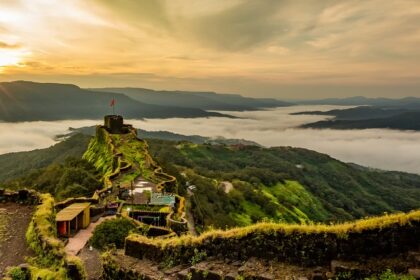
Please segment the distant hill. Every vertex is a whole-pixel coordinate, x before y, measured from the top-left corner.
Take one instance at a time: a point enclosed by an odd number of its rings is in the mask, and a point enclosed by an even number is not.
[[[23,81],[18,81],[14,82],[6,82],[0,83],[0,120],[13,122],[20,121],[51,120],[76,119],[101,119],[105,114],[113,113],[109,105],[112,98],[117,99],[116,109],[116,113],[123,113],[128,118],[158,118],[181,117],[195,117],[228,116],[213,112],[207,112],[202,109],[171,106],[163,106],[143,103],[130,98],[122,94],[114,93],[89,91],[78,87],[74,85],[65,84],[43,83],[38,83]]]
[[[91,89],[100,92],[115,92],[124,94],[138,101],[150,104],[175,107],[184,107],[195,108],[205,110],[223,110],[232,111],[255,110],[265,108],[270,108],[288,106],[293,104],[274,99],[264,98],[251,98],[233,94],[222,94],[211,92],[199,92],[177,91],[158,91],[141,88],[101,88],[97,89]]]
[[[87,135],[76,134],[71,137],[48,148],[35,150],[26,152],[20,152],[4,154],[0,155],[0,182],[17,178],[23,176],[24,174],[36,169],[44,168],[54,163],[60,163],[64,162],[66,158],[71,157],[81,158],[83,154],[86,150],[91,137]]]
[[[319,115],[332,116],[333,119],[309,123],[302,125],[303,128],[313,128],[322,129],[326,128],[337,129],[357,129],[380,128],[385,128],[401,130],[420,130],[420,109],[411,109],[406,106],[378,107],[380,106],[360,106],[354,108],[333,110],[321,112],[322,111],[312,111],[293,113],[293,115]],[[414,108],[413,104],[410,108]]]
[[[413,130],[420,131],[420,110],[415,112],[407,112],[395,115],[388,117],[368,119],[356,119],[350,120],[336,119],[324,121],[320,121],[303,125],[302,127],[307,128],[316,128],[320,129],[324,128],[337,129],[357,129],[380,128],[385,128],[401,130]]]
[[[362,120],[367,119],[386,118],[408,112],[408,110],[401,108],[387,108],[367,106],[360,106],[355,108],[343,109],[338,109],[326,111],[310,111],[293,113],[290,115],[317,115],[334,116],[336,120]]]
[[[393,106],[397,107],[412,108],[420,108],[420,98],[414,97],[407,97],[398,99],[384,98],[369,98],[361,96],[354,96],[356,97],[342,98],[333,98],[314,100],[297,100],[293,102],[298,104],[315,105],[333,105],[354,106],[365,105],[386,107]]]

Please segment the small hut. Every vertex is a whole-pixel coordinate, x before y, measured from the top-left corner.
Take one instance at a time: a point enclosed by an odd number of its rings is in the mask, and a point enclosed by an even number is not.
[[[72,236],[76,234],[78,230],[89,227],[90,221],[90,203],[75,203],[59,211],[56,216],[57,228],[58,235],[61,237],[68,237]]]

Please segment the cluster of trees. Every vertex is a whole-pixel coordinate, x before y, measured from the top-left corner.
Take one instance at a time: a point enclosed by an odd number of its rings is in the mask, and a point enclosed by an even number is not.
[[[44,168],[53,163],[62,163],[66,158],[70,157],[81,158],[88,146],[91,136],[80,134],[76,134],[48,148],[29,151],[4,154],[0,155],[0,182],[4,182],[21,177],[23,175],[35,169]]]
[[[6,183],[7,186],[13,188],[18,189],[23,187],[37,190],[38,191],[51,193],[56,199],[61,200],[69,197],[90,196],[98,189],[102,186],[101,181],[101,174],[99,174],[93,165],[84,159],[69,157],[62,163],[54,163],[45,168],[36,169],[19,178]]]

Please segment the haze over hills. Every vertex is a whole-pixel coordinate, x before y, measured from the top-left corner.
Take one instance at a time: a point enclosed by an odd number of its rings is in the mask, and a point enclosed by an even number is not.
[[[149,89],[139,88],[98,88],[93,90],[103,92],[115,92],[124,94],[134,99],[145,103],[166,106],[185,107],[196,108],[204,110],[225,110],[229,111],[254,110],[265,108],[269,108],[287,106],[293,105],[294,104],[271,98],[254,98],[244,97],[240,95],[232,94],[222,94],[211,92],[170,91],[157,91]]]
[[[409,108],[411,107],[418,108],[420,107],[420,98],[416,97],[392,98],[370,98],[362,96],[353,96],[355,97],[343,98],[329,98],[325,99],[305,100],[293,100],[293,103],[297,104],[314,105],[332,105],[355,106],[363,105],[378,106],[393,106]]]
[[[207,112],[201,109],[169,106],[163,106],[143,103],[132,99],[122,94],[106,92],[102,93],[90,91],[69,84],[39,83],[23,81],[17,81],[15,82],[6,82],[0,83],[0,102],[1,106],[0,115],[0,120],[13,122],[20,121],[51,120],[78,119],[100,119],[106,114],[112,112],[109,105],[113,97],[117,100],[117,112],[124,112],[124,115],[129,118],[158,118],[181,117],[195,117],[228,116],[214,112]]]
[[[302,128],[312,128],[323,129],[327,128],[334,129],[357,129],[380,128],[386,128],[400,130],[420,130],[420,110],[408,109],[403,106],[384,107],[374,106],[361,106],[355,108],[331,110],[322,112],[320,111],[311,111],[294,113],[294,115],[319,115],[332,116],[333,119],[314,122],[301,125]]]
[[[420,131],[420,111],[415,111],[411,112],[407,112],[387,117],[364,119],[336,119],[311,123],[300,126],[306,128],[314,128],[321,129],[325,128],[334,129],[360,129],[377,128],[381,128],[403,130],[411,130]]]
[[[386,118],[398,115],[410,111],[402,108],[388,108],[368,106],[359,106],[354,108],[342,109],[337,109],[326,111],[306,111],[294,113],[290,115],[315,115],[334,116],[336,120],[360,120],[371,119]]]
[[[305,124],[300,127],[305,128],[316,128],[320,129],[324,128],[337,129],[356,129],[379,128],[385,128],[401,130],[420,130],[420,124],[419,120],[420,114],[420,98],[410,97],[399,99],[377,98],[354,97],[343,99],[330,99],[307,101],[302,101],[303,103],[308,104],[341,105],[346,105],[350,106],[363,105],[352,108],[342,109],[338,109],[327,111],[310,111],[294,113],[292,115],[319,115],[332,116],[333,119],[314,122]]]

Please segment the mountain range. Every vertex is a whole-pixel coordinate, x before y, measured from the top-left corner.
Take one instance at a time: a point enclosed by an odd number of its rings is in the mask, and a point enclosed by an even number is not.
[[[2,104],[0,112],[0,120],[13,122],[18,121],[53,120],[76,119],[101,119],[103,115],[113,113],[110,107],[110,101],[114,98],[117,100],[116,113],[123,113],[128,118],[158,118],[181,117],[195,117],[228,116],[214,112],[207,112],[203,110],[194,108],[183,108],[164,106],[149,104],[134,100],[122,94],[103,92],[95,92],[79,88],[74,85],[66,84],[38,83],[23,81],[7,82],[0,83],[0,104]]]
[[[115,89],[93,90],[83,89],[75,85],[51,83],[39,83],[24,81],[16,81],[0,83],[0,120],[8,122],[31,121],[43,120],[48,121],[70,119],[101,119],[104,115],[114,113],[110,106],[111,99],[116,99],[115,113],[122,114],[127,118],[139,119],[144,118],[171,118],[175,117],[184,118],[207,117],[233,117],[226,114],[205,110],[251,110],[290,105],[274,99],[260,99],[246,98],[239,95],[230,95],[211,93],[194,93],[182,92],[164,93],[141,89]]]
[[[174,91],[159,91],[141,88],[100,88],[91,90],[102,92],[114,92],[124,94],[135,100],[151,104],[174,107],[184,107],[195,108],[205,110],[235,111],[254,110],[268,108],[280,107],[293,105],[294,104],[271,98],[251,98],[233,94],[223,94],[211,92],[196,92]]]
[[[420,130],[420,98],[410,97],[399,99],[376,98],[372,99],[361,97],[355,97],[344,99],[334,99],[318,100],[316,104],[331,105],[363,105],[351,108],[337,109],[326,111],[310,111],[293,113],[293,115],[323,115],[333,117],[331,119],[304,124],[300,127],[307,128],[314,128],[321,129],[325,128],[336,129],[357,129],[380,128],[385,128],[401,130]]]
[[[329,98],[325,99],[305,100],[295,100],[291,101],[295,104],[312,105],[329,105],[352,106],[368,105],[371,106],[382,106],[387,107],[391,106],[395,107],[414,108],[420,108],[420,98],[415,97],[411,97],[397,98],[396,99],[390,98],[370,98],[362,96],[353,96],[355,97],[341,98]]]

